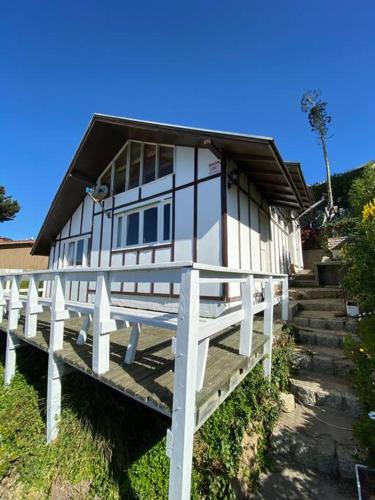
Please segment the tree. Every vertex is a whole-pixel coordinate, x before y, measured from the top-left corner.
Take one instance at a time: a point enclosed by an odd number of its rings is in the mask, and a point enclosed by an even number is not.
[[[4,222],[8,221],[13,220],[21,208],[17,201],[10,196],[6,196],[4,187],[0,185],[0,222]]]
[[[305,92],[301,100],[301,109],[303,112],[308,114],[308,120],[312,131],[316,133],[322,146],[326,170],[328,197],[328,211],[331,215],[333,211],[333,201],[331,181],[330,166],[327,153],[326,142],[328,130],[328,126],[331,122],[331,118],[326,112],[327,102],[320,100],[320,91],[314,90]]]

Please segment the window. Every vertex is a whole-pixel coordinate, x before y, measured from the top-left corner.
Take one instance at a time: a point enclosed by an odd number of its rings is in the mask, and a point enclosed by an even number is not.
[[[172,173],[173,171],[173,151],[174,151],[172,147],[163,146],[159,146],[159,177],[162,177]]]
[[[170,220],[171,205],[172,204],[168,203],[163,206],[163,241],[167,241],[170,240],[170,225],[171,227]]]
[[[143,215],[143,243],[147,243],[156,242],[158,239],[158,207],[152,207],[144,210]]]
[[[144,144],[144,148],[143,171],[143,185],[156,179],[156,145],[148,144]]]
[[[126,241],[126,245],[137,245],[139,242],[139,212],[135,212],[133,213],[128,215],[127,218],[127,226]]]
[[[121,248],[125,246],[141,245],[169,241],[171,238],[171,204],[170,200],[166,201],[164,200],[152,205],[145,206],[136,211],[133,211],[127,214],[123,213],[116,215],[113,245],[117,248]]]
[[[70,242],[68,246],[68,256],[67,261],[68,267],[72,267],[74,264],[74,258],[75,246],[75,242]]]
[[[137,142],[130,142],[130,165],[129,170],[128,189],[131,189],[135,187],[139,186],[140,180],[141,155],[141,144]]]
[[[84,240],[82,239],[80,240],[78,240],[77,245],[76,256],[75,265],[78,266],[82,266],[83,264],[83,256],[84,244]]]
[[[114,194],[122,193],[125,189],[126,169],[127,163],[128,147],[126,146],[117,158],[114,163]]]
[[[99,178],[99,182],[106,185],[111,189],[109,194],[117,194],[137,187],[173,173],[174,165],[174,146],[160,145],[135,141],[128,141],[113,160],[109,166]]]

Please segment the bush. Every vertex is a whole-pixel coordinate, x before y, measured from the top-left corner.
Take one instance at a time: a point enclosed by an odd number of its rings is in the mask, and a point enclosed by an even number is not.
[[[371,465],[375,466],[375,422],[368,417],[368,412],[375,411],[375,316],[370,316],[363,319],[359,322],[358,333],[358,340],[351,337],[345,338],[345,351],[349,358],[353,359],[354,367],[352,377],[357,393],[364,411],[364,416],[357,420],[354,425],[354,433],[363,449],[365,450],[368,460]]]

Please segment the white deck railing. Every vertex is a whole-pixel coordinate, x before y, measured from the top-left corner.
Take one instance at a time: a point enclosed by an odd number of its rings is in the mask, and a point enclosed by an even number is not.
[[[20,344],[19,335],[13,334],[19,326],[20,311],[24,310],[25,322],[23,333],[25,339],[37,336],[37,316],[46,309],[51,311],[49,349],[47,405],[47,440],[51,442],[57,435],[57,422],[61,409],[61,380],[64,368],[63,363],[54,356],[54,352],[63,349],[64,321],[74,316],[82,316],[82,326],[78,342],[85,343],[88,327],[92,324],[93,336],[92,370],[97,376],[109,371],[110,349],[110,333],[126,326],[132,325],[130,339],[124,359],[125,364],[133,363],[142,326],[147,325],[176,330],[176,336],[172,342],[175,359],[172,424],[167,436],[167,453],[170,459],[170,476],[169,499],[186,499],[190,498],[190,490],[196,392],[201,390],[203,386],[210,339],[227,328],[240,323],[239,355],[250,356],[252,352],[253,319],[255,314],[264,312],[264,334],[269,338],[264,347],[264,372],[267,377],[271,376],[272,355],[273,307],[280,302],[284,321],[288,316],[288,280],[286,275],[276,275],[184,262],[130,266],[124,268],[105,268],[67,269],[0,274],[0,322],[3,322],[4,310],[8,311],[5,383],[9,384],[16,370],[16,349]],[[111,285],[115,283],[135,283],[180,283],[178,314],[152,311],[142,308],[115,306],[111,304]],[[199,316],[201,284],[219,284],[240,282],[242,302],[240,306],[212,319],[203,318]],[[65,300],[64,285],[67,281],[86,282],[96,282],[94,303]],[[39,297],[38,288],[41,282],[52,282],[52,298]],[[254,297],[255,291],[261,288],[263,292],[263,301],[256,303]],[[29,282],[26,295],[20,291],[20,280]],[[275,294],[275,288],[278,284],[281,294]]]

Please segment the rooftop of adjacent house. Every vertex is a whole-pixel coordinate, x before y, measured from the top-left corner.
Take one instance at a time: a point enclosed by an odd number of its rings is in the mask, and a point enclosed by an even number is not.
[[[272,205],[295,209],[305,208],[310,205],[309,199],[300,167],[287,166],[280,155],[273,138],[181,126],[99,114],[94,114],[52,203],[32,250],[33,254],[48,255],[50,242],[54,239],[85,196],[87,186],[95,183],[97,178],[127,140],[137,140],[149,142],[184,146],[208,148],[220,157],[224,156],[233,159],[241,170],[245,171],[267,201]]]
[[[9,248],[28,247],[32,247],[35,242],[35,241],[31,239],[23,240],[13,240],[9,238],[5,237],[0,237],[0,248]]]

